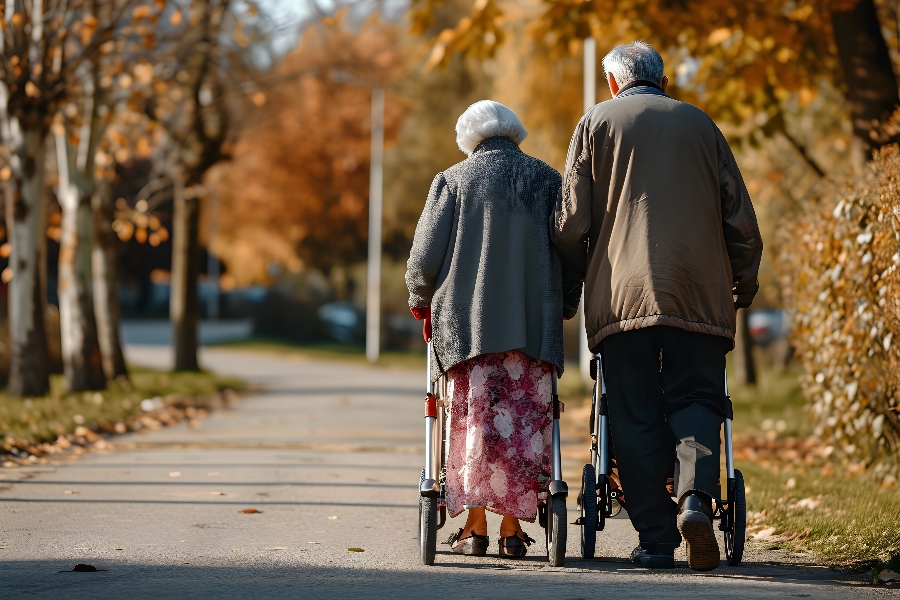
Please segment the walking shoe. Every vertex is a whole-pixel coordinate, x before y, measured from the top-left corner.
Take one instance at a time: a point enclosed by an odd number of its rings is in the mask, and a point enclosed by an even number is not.
[[[674,568],[674,551],[658,553],[649,553],[640,546],[638,546],[631,552],[631,561],[646,568],[659,569],[669,569]]]
[[[523,532],[524,540],[516,535],[501,537],[499,541],[499,556],[502,557],[516,558],[523,557],[527,554],[527,548],[536,541]]]
[[[719,563],[720,557],[718,544],[714,532],[712,522],[712,511],[710,507],[700,496],[693,494],[687,494],[681,503],[680,510],[677,520],[678,528],[685,542],[688,566],[693,570],[704,571],[715,569]]]
[[[460,528],[458,532],[452,534],[444,544],[450,545],[453,552],[466,555],[472,555],[481,556],[486,555],[487,549],[489,545],[489,537],[476,534],[472,531],[468,537],[461,537],[464,529]]]

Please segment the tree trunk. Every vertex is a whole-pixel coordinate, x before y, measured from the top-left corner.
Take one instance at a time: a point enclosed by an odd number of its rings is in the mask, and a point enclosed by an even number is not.
[[[890,143],[898,141],[898,133],[891,131],[881,131],[881,126],[900,105],[897,82],[886,43],[882,33],[874,0],[859,0],[850,11],[833,11],[831,17],[836,44],[845,79],[845,96],[850,106],[854,134],[865,154],[865,160],[870,159],[872,151]]]
[[[106,388],[106,380],[102,363],[93,306],[91,280],[91,185],[76,186],[74,170],[70,164],[65,131],[56,135],[59,179],[58,198],[62,211],[59,265],[59,287],[60,325],[64,371],[70,391],[101,390]]]
[[[170,296],[170,318],[173,330],[174,364],[175,371],[195,371],[199,369],[197,356],[199,308],[197,283],[199,275],[199,200],[193,193],[187,194],[182,179],[176,176],[174,180],[174,193],[172,262]]]
[[[744,309],[737,311],[737,327],[735,340],[734,359],[735,357],[734,369],[735,381],[744,385],[756,385],[757,381],[757,376],[753,351],[753,345],[749,330],[749,312]]]
[[[49,391],[48,350],[44,318],[46,301],[44,271],[42,266],[46,260],[46,204],[44,196],[44,149],[45,129],[40,125],[40,115],[33,115],[34,124],[9,118],[4,125],[10,156],[12,174],[5,187],[8,235],[12,248],[9,263],[13,276],[9,286],[9,318],[11,353],[8,392],[12,397],[43,396]]]
[[[109,183],[101,180],[92,199],[93,233],[92,268],[95,316],[103,366],[106,375],[109,379],[128,378],[128,373],[120,338],[121,311],[118,294],[118,237],[112,228],[115,211]]]

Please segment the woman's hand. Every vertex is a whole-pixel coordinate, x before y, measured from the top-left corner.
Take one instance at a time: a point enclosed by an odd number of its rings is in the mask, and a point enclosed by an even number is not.
[[[423,337],[427,344],[432,338],[431,315],[430,305],[426,307],[414,307],[409,309],[416,319],[424,321],[423,326]]]

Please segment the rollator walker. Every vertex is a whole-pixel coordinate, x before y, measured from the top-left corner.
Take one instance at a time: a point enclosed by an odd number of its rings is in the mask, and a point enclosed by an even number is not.
[[[427,389],[425,407],[425,464],[419,481],[419,545],[421,560],[424,565],[433,565],[435,560],[438,530],[446,523],[446,502],[445,498],[446,464],[449,448],[449,441],[446,434],[447,412],[445,408],[446,392],[446,381],[442,376],[434,386],[431,375],[431,361],[432,343],[428,343]],[[566,499],[568,492],[567,484],[562,480],[559,418],[563,408],[557,394],[557,376],[554,369],[552,377],[552,406],[553,414],[551,475],[544,490],[538,494],[538,521],[545,530],[546,554],[551,566],[564,566],[567,534],[567,522]],[[436,396],[436,388],[441,397]]]
[[[581,515],[574,524],[581,526],[581,554],[583,558],[594,558],[596,548],[596,532],[604,530],[606,519],[616,516],[623,507],[619,500],[623,491],[612,487],[610,479],[611,469],[607,392],[600,354],[595,354],[591,362],[591,376],[596,381],[593,393],[590,427],[591,441],[591,462],[583,467],[581,491],[578,498]],[[732,441],[732,427],[733,411],[725,375],[726,417],[724,423],[725,451],[727,478],[725,498],[715,498],[713,519],[720,521],[719,528],[724,534],[724,542],[727,564],[734,566],[740,564],[743,555],[746,533],[746,508],[744,480],[741,472],[734,468]]]

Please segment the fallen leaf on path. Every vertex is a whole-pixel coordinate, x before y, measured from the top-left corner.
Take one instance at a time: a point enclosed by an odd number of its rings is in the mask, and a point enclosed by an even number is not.
[[[248,509],[243,509],[241,512],[245,514],[257,514],[263,512],[255,508],[246,508]]]
[[[171,477],[180,477],[182,474],[182,472],[178,471],[172,471],[174,472],[170,472],[169,475]]]
[[[64,494],[69,495],[75,494],[78,493],[72,490],[66,490],[65,489]]]
[[[227,494],[222,492],[212,492],[211,494],[214,496],[227,496]]]
[[[321,543],[320,542],[314,541],[308,541],[307,544],[317,545]]]
[[[336,516],[328,516],[327,518],[330,520],[336,520],[340,517]]]
[[[354,552],[362,552],[366,551],[362,548],[352,547],[347,549],[349,550],[347,551]]]
[[[755,534],[754,538],[766,538],[770,537],[775,533],[776,529],[775,527],[770,527],[760,531]]]
[[[882,582],[893,581],[900,581],[900,575],[891,569],[885,569],[880,571],[878,575],[878,580]]]
[[[287,548],[281,547],[274,547],[272,548],[266,548],[267,551],[277,551],[284,550]]]

